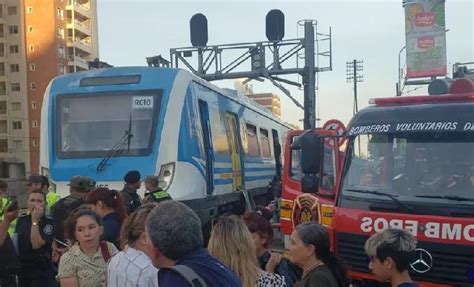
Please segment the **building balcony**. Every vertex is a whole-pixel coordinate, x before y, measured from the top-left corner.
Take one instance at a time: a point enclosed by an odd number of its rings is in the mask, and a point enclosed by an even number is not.
[[[91,18],[91,16],[90,5],[86,4],[80,4],[79,2],[75,1],[68,1],[68,3],[66,7],[66,10],[74,11],[74,12],[83,16],[87,18]]]
[[[87,54],[91,54],[92,52],[92,46],[90,42],[90,39],[84,39],[82,40],[78,38],[68,37],[67,44],[68,47],[74,47],[77,49],[79,49]]]
[[[74,22],[70,19],[68,19],[67,22],[67,29],[74,29],[88,36],[91,36],[91,27],[89,22],[81,22],[77,20],[74,21]]]
[[[70,56],[68,59],[68,65],[70,66],[74,66],[78,67],[82,69],[88,69],[88,65],[87,60],[84,59],[78,56]]]

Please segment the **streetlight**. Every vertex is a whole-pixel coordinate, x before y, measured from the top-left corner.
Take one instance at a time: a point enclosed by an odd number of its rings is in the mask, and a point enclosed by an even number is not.
[[[403,71],[401,69],[401,55],[402,51],[406,49],[406,46],[403,46],[400,50],[398,56],[398,83],[396,96],[401,96],[401,80],[403,73]]]

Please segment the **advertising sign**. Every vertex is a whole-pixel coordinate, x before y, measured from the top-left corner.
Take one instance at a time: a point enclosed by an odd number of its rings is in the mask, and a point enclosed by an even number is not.
[[[407,66],[407,78],[413,78],[437,76],[445,76],[447,72],[446,47],[445,10],[445,0],[414,0],[405,2],[405,14]]]

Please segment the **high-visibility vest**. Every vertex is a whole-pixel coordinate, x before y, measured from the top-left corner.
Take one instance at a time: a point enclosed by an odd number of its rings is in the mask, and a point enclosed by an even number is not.
[[[2,198],[2,206],[0,210],[0,220],[2,220],[3,222],[4,212],[5,212],[7,207],[9,203],[9,200],[6,198]]]
[[[2,208],[0,211],[0,220],[2,220],[3,222],[4,216],[5,211],[6,213],[6,208],[7,208],[10,202],[7,198],[2,198]],[[17,220],[18,219],[14,219],[10,224],[8,231],[9,235],[12,236],[15,232]]]
[[[61,196],[58,194],[54,192],[48,192],[47,197],[46,195],[47,206],[48,206],[50,210],[54,204],[61,199]]]
[[[172,199],[170,195],[167,192],[160,190],[152,193],[152,194],[154,197],[156,202],[160,202],[166,200],[170,200]]]

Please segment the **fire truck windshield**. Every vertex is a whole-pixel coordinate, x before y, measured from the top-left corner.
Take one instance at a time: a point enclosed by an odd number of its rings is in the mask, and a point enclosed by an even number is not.
[[[445,206],[460,205],[470,205],[471,209],[474,204],[474,135],[470,133],[448,132],[427,132],[423,133],[385,133],[363,134],[351,138],[349,145],[349,154],[346,162],[342,189],[342,198],[355,200],[360,199],[366,201],[391,201],[387,196],[381,196],[373,192],[360,192],[365,191],[374,191],[386,193],[396,197],[398,201],[413,204],[439,203]]]

